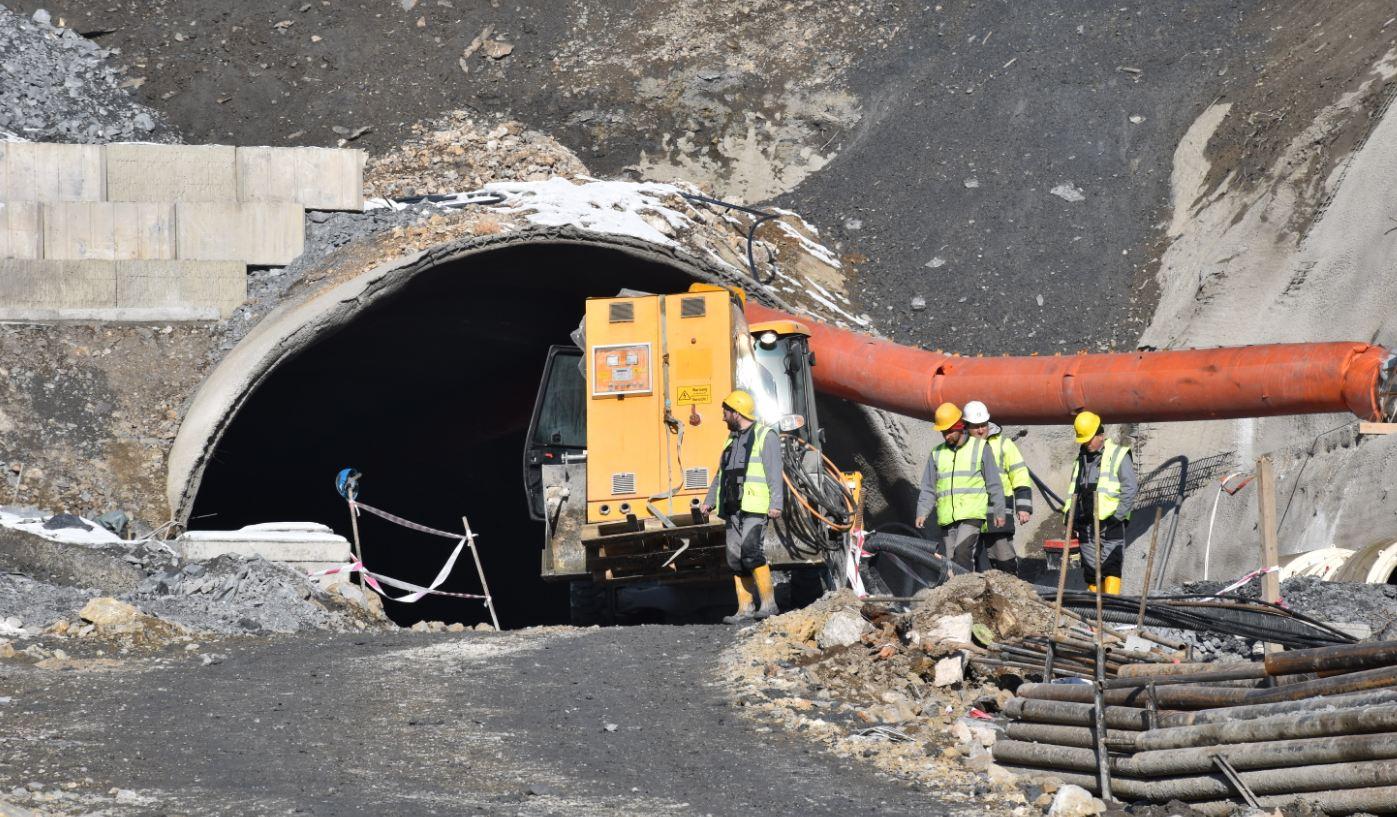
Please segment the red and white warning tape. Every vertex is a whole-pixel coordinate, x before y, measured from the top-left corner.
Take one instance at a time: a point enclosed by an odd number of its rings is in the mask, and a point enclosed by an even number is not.
[[[1253,571],[1247,574],[1228,586],[1218,591],[1216,595],[1222,595],[1233,591],[1243,586],[1256,577],[1279,571],[1280,566],[1271,566]]]
[[[462,534],[449,532],[422,525],[362,503],[350,498],[349,503],[351,510],[356,512],[361,509],[386,520],[412,530],[453,540],[462,539]],[[473,539],[475,535],[471,534],[469,538]]]
[[[437,589],[451,570],[449,562],[431,586],[425,587],[365,570],[359,561],[311,573],[311,578],[342,573],[347,575],[357,572],[362,573],[366,584],[389,600],[405,603],[412,603],[427,595],[431,595],[489,601],[489,597],[484,595],[442,591]],[[396,598],[388,595],[381,585],[412,591],[407,595]]]

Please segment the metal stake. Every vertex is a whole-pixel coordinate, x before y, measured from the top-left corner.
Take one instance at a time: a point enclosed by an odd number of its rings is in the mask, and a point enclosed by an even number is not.
[[[500,631],[500,626],[493,603],[493,598],[489,589],[475,542],[475,538],[470,528],[467,517],[462,516],[462,521],[467,543],[470,548],[477,570],[485,598],[485,602],[490,614],[495,631]]]
[[[366,566],[364,565],[361,551],[359,530],[357,525],[358,511],[355,499],[356,493],[350,488],[348,492],[348,502],[352,531],[355,561],[359,563],[360,567],[357,578],[361,588],[368,587],[365,577]]]
[[[1066,520],[1062,551],[1060,555],[1060,566],[1054,610],[1054,617],[1053,636],[1057,637],[1060,631],[1063,611],[1062,607],[1068,568],[1072,527],[1072,515],[1077,486],[1073,485],[1066,502],[1065,509],[1065,516]]]
[[[1137,619],[1137,627],[1143,626],[1146,609],[1146,603],[1149,592],[1152,573],[1156,550],[1158,531],[1162,515],[1162,506],[1157,506],[1154,523],[1152,528],[1145,572],[1140,595],[1139,609]]]
[[[1094,706],[1096,747],[1096,757],[1098,768],[1098,781],[1102,799],[1108,801],[1112,799],[1111,783],[1107,745],[1107,729],[1105,711],[1105,652],[1103,643],[1098,635],[1096,658]]]
[[[1212,761],[1227,780],[1240,795],[1246,804],[1253,809],[1259,809],[1261,806],[1256,796],[1241,778],[1237,771],[1223,754],[1215,754],[1210,757]]]

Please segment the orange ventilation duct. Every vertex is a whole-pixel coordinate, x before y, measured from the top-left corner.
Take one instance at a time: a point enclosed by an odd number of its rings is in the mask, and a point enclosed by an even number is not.
[[[1366,420],[1382,420],[1390,394],[1383,389],[1397,359],[1385,348],[1357,342],[1282,344],[1207,349],[1040,357],[967,357],[912,348],[793,316],[748,301],[745,310],[750,322],[797,319],[811,327],[811,347],[816,356],[814,383],[821,392],[911,417],[930,419],[936,406],[945,401],[961,405],[970,400],[985,401],[997,422],[1017,424],[1066,424],[1076,412],[1089,408],[1108,422],[1174,421],[1348,412]]]

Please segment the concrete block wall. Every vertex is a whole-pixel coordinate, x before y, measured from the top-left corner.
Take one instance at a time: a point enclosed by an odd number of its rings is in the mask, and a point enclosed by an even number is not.
[[[142,260],[56,260],[0,259],[0,321],[36,322],[78,320],[122,321],[183,320],[215,320],[231,316],[246,298],[245,265],[238,261],[195,261],[169,262]]]
[[[0,294],[0,321],[212,319],[229,316],[246,297],[244,266],[284,266],[303,252],[305,209],[362,209],[363,152],[354,150],[145,144],[77,145],[0,141]],[[228,272],[237,266],[236,282]]]

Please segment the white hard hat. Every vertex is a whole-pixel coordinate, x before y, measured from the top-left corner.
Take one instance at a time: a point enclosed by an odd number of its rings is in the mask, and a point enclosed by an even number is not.
[[[963,416],[966,423],[976,425],[990,422],[990,414],[985,404],[979,401],[971,401],[965,404],[963,411]]]

